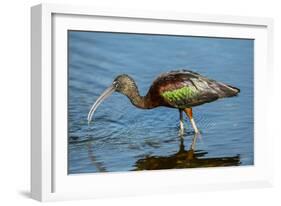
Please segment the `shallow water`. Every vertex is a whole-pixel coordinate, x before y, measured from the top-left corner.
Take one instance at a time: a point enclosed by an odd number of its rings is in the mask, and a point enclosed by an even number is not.
[[[155,169],[247,165],[253,165],[253,50],[254,40],[218,38],[188,37],[149,35],[121,34],[94,32],[80,32],[70,31],[69,36],[69,89],[68,122],[69,126],[68,165],[68,174]],[[145,95],[155,77],[164,72],[178,68],[188,68],[210,78],[230,84],[241,89],[241,93],[236,97],[223,99],[196,107],[193,111],[195,120],[201,132],[201,138],[197,139],[195,151],[189,150],[194,134],[186,117],[185,120],[185,132],[183,141],[178,137],[179,114],[177,110],[161,107],[150,110],[142,110],[134,107],[127,98],[116,92],[100,105],[94,115],[93,123],[88,126],[87,121],[87,115],[92,105],[98,97],[112,82],[117,75],[125,73],[133,77],[138,85],[141,94]]]

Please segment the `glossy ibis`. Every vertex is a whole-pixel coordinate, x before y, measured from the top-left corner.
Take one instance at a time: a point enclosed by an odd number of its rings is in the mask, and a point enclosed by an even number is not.
[[[112,94],[115,91],[123,94],[128,97],[132,104],[137,107],[143,109],[152,109],[159,106],[163,106],[178,109],[180,114],[180,134],[183,134],[184,129],[183,122],[183,111],[188,116],[195,133],[200,133],[193,118],[192,111],[192,107],[211,102],[221,98],[236,96],[240,91],[239,89],[230,85],[207,78],[195,72],[186,70],[181,70],[177,71],[172,71],[162,74],[155,79],[145,97],[140,95],[136,84],[132,77],[125,74],[117,76],[110,87],[105,90],[92,106],[88,114],[88,122],[89,124],[95,111],[102,101]]]

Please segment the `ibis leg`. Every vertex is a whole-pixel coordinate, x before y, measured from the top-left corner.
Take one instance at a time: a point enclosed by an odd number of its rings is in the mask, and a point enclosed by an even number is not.
[[[180,127],[179,134],[181,137],[184,133],[184,127],[183,118],[183,114],[181,109],[179,109],[180,117]]]
[[[193,118],[192,109],[193,108],[188,108],[184,109],[184,111],[189,118],[192,126],[196,134],[199,134],[199,131],[197,127]]]
[[[195,132],[193,139],[192,138],[192,143],[190,147],[190,150],[195,150],[196,141],[198,136],[197,132],[196,134]]]

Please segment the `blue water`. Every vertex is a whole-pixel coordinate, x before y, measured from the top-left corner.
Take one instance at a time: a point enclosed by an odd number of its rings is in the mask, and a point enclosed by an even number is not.
[[[69,67],[68,132],[69,136],[68,155],[68,174],[81,173],[125,171],[147,169],[159,169],[219,166],[252,165],[254,156],[253,148],[253,59],[254,41],[245,39],[214,38],[155,35],[142,35],[113,33],[69,31]],[[117,75],[125,73],[133,77],[138,85],[141,94],[145,95],[152,82],[160,73],[176,69],[178,68],[188,68],[210,78],[227,83],[241,89],[239,97],[227,98],[193,108],[194,118],[201,132],[201,138],[198,138],[193,156],[187,160],[190,145],[194,136],[193,131],[187,118],[185,116],[185,132],[183,142],[178,135],[179,115],[178,110],[162,107],[151,110],[142,110],[134,107],[127,98],[116,92],[100,105],[94,115],[93,123],[88,127],[87,120],[87,115],[92,105],[98,97],[112,82]]]

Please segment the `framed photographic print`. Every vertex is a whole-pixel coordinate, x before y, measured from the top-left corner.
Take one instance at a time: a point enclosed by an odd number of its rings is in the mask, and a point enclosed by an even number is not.
[[[32,7],[31,31],[32,49],[32,110],[31,193],[33,198],[41,201],[118,196],[123,195],[189,191],[266,186],[272,185],[272,136],[269,130],[267,110],[270,106],[270,83],[272,76],[272,20],[267,18],[223,16],[179,13],[119,10],[47,4]]]

